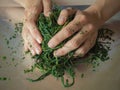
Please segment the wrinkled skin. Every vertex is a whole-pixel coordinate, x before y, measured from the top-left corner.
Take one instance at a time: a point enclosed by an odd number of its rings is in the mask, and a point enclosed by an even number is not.
[[[95,11],[93,12],[89,10],[86,10],[82,11],[70,8],[69,8],[62,10],[58,19],[58,23],[59,25],[63,25],[65,23],[69,16],[73,15],[74,13],[75,15],[75,16],[73,20],[65,27],[60,31],[49,41],[48,46],[52,48],[53,48],[63,41],[64,40],[66,39],[75,33],[77,34],[75,35],[74,35],[72,39],[67,42],[63,47],[55,51],[54,54],[56,56],[61,56],[65,55],[70,52],[76,49],[74,56],[81,56],[81,57],[85,55],[94,45],[97,37],[98,29],[101,25],[100,17],[99,17]]]
[[[40,2],[35,5],[25,8],[25,11],[24,16],[25,16],[24,20],[24,24],[22,32],[22,36],[24,40],[24,45],[25,51],[26,51],[30,50],[32,54],[32,55],[39,54],[42,52],[41,46],[40,45],[42,41],[42,37],[36,25],[36,20],[37,20],[40,13],[42,13],[43,10],[45,16],[48,17],[51,12],[51,6],[52,8],[51,1],[49,0],[37,0]]]

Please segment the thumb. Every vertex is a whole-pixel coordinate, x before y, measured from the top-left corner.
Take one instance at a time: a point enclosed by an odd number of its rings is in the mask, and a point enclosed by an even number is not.
[[[43,5],[44,11],[44,15],[48,17],[51,13],[52,5],[52,1],[50,0],[43,0]]]

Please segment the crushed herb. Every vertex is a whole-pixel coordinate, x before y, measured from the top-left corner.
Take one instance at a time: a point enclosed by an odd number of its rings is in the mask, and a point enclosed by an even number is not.
[[[14,59],[16,58],[12,58],[12,61],[16,60]]]
[[[23,56],[22,59],[23,60],[26,58]]]
[[[3,56],[2,59],[5,60],[8,58],[5,56]]]
[[[0,81],[4,81],[8,79],[5,77],[0,77]]]
[[[21,35],[23,24],[24,23],[15,23],[15,31],[16,33],[20,33]]]
[[[17,63],[14,62],[15,60],[16,54],[17,56],[17,50],[18,52],[17,48],[21,45],[23,44],[21,42],[23,42],[23,40],[20,40],[20,43],[19,42],[17,46],[16,44],[16,48],[15,45],[11,45],[12,43],[11,42],[12,40],[16,40],[17,37],[21,35],[21,33],[23,25],[22,23],[15,23],[15,27],[14,32],[6,37],[6,35],[3,35],[5,43],[7,46],[7,47],[9,50],[8,49],[10,57],[8,56],[0,56],[0,59],[4,61],[5,63],[6,65],[7,63],[7,67],[8,67],[14,64],[14,65],[16,68],[18,64],[19,64],[17,60]],[[10,80],[10,78],[6,77],[0,76],[0,81]],[[16,58],[19,60],[20,59],[24,59],[26,58],[22,56],[24,55],[20,55],[20,54],[18,55],[22,57]],[[0,68],[4,68],[4,64],[2,65],[0,65]],[[10,29],[12,29],[8,26],[5,28]],[[10,62],[6,59],[10,59],[12,62]],[[9,18],[9,22],[12,22],[11,18],[10,20]]]
[[[84,77],[84,73],[82,73],[81,76],[82,79]]]
[[[76,66],[82,63],[86,63],[91,64],[95,67],[99,65],[100,61],[105,61],[109,59],[108,53],[110,50],[111,41],[112,41],[111,37],[113,33],[112,30],[107,29],[105,28],[101,28],[98,33],[98,35],[95,46],[88,52],[87,57],[82,58],[78,56],[78,57],[73,57],[74,51],[71,52],[64,56],[60,57],[55,57],[53,56],[53,52],[57,49],[63,46],[72,36],[66,40],[64,41],[56,47],[52,49],[48,47],[48,41],[59,31],[73,19],[74,15],[71,17],[69,17],[68,21],[63,25],[58,25],[57,22],[58,17],[60,13],[61,9],[57,8],[54,8],[52,14],[51,13],[50,17],[45,17],[44,14],[40,14],[39,18],[37,22],[37,25],[43,37],[43,40],[41,45],[42,49],[42,54],[38,55],[35,55],[33,58],[36,60],[34,66],[33,64],[32,68],[24,71],[25,73],[29,72],[33,72],[35,68],[38,68],[42,73],[42,75],[38,78],[34,80],[29,78],[26,79],[32,82],[34,82],[42,80],[46,77],[50,75],[51,75],[59,79],[60,78],[62,83],[64,86],[65,87],[69,87],[73,85],[74,85],[75,81],[75,70]],[[64,76],[66,72],[71,78],[65,79]],[[84,74],[82,74],[81,77],[84,77]],[[72,81],[72,82],[69,81],[73,80]],[[83,59],[85,60],[80,60]],[[70,79],[72,80],[69,80]]]
[[[5,41],[7,45],[9,44],[9,40],[6,38],[5,37]]]

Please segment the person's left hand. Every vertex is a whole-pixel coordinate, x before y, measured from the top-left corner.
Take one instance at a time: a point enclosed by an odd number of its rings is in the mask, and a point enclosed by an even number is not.
[[[77,10],[71,8],[67,8],[67,9],[62,10],[58,19],[58,24],[61,25],[62,25],[67,21],[68,17],[74,14],[75,14],[75,16],[73,20],[66,26],[60,31],[49,41],[48,45],[50,48],[54,48],[55,47],[59,44],[64,40],[68,38],[72,35],[75,34],[72,39],[67,42],[63,47],[59,49],[54,52],[54,56],[61,56],[65,55],[70,52],[74,50],[76,50],[74,56],[81,56],[81,57],[85,55],[94,45],[96,41],[98,30],[98,29],[103,23],[104,22],[99,15],[97,11],[93,8],[89,8],[83,11]]]
[[[26,2],[27,2],[24,15],[24,23],[23,21],[24,26],[23,24],[22,36],[24,40],[24,45],[25,51],[30,51],[33,56],[37,54],[41,54],[42,52],[42,48],[40,44],[41,44],[43,39],[41,33],[40,33],[36,23],[38,18],[39,14],[43,12],[46,17],[48,17],[52,11],[51,12],[52,8],[52,4],[51,0],[34,0],[36,1],[32,0],[34,1],[27,0]],[[28,3],[28,7],[27,5]]]

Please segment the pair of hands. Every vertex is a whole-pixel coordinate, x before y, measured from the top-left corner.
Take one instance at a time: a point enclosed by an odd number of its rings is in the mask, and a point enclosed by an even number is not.
[[[73,38],[66,43],[63,47],[57,50],[53,53],[55,57],[56,56],[62,56],[76,49],[74,56],[81,56],[81,57],[85,55],[94,45],[97,37],[98,30],[97,30],[101,25],[103,23],[99,14],[95,8],[95,7],[90,6],[92,7],[87,8],[86,10],[82,11],[75,9],[69,8],[62,10],[58,19],[58,23],[59,25],[63,25],[65,23],[69,16],[75,14],[75,16],[73,20],[66,26],[61,30],[54,36],[51,39],[48,43],[48,45],[50,48],[54,48],[55,47],[59,44],[64,40],[66,39],[75,33],[76,33]],[[37,54],[41,54],[42,50],[41,46],[40,45],[42,41],[42,37],[38,30],[37,26],[36,25],[36,21],[38,17],[39,14],[43,11],[45,16],[49,16],[51,12],[51,6],[52,8],[51,1],[49,0],[41,0],[40,5],[37,6],[33,6],[28,9],[25,10],[25,19],[22,34],[24,40],[24,44],[25,50],[26,51],[30,50],[32,54],[33,55]]]

